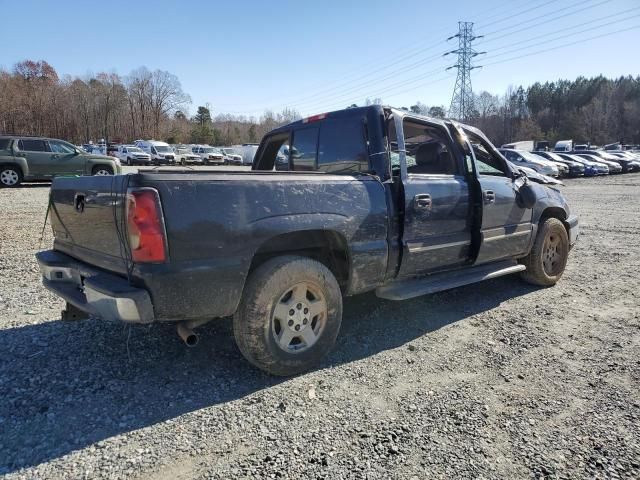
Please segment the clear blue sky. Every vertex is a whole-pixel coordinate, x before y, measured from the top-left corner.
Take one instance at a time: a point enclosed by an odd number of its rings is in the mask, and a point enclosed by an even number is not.
[[[476,50],[488,52],[475,63],[487,66],[473,72],[473,88],[502,94],[509,85],[528,85],[532,82],[602,74],[608,76],[639,75],[638,52],[640,37],[640,0],[484,0],[458,0],[450,2],[420,0],[224,1],[65,1],[0,0],[3,20],[0,30],[0,68],[11,69],[14,63],[25,59],[46,60],[62,75],[84,76],[104,71],[124,75],[141,66],[170,71],[178,76],[184,89],[194,100],[188,111],[192,114],[198,105],[209,103],[214,114],[225,112],[259,116],[267,107],[278,111],[287,106],[307,115],[363,102],[366,97],[380,97],[387,105],[408,106],[419,100],[428,105],[449,105],[456,71],[445,72],[445,67],[456,62],[452,56],[443,59],[441,53],[456,48],[456,41],[445,42],[446,37],[457,32],[458,21],[475,21],[475,33],[487,35],[476,41]],[[528,54],[546,49],[555,49],[532,57]]]

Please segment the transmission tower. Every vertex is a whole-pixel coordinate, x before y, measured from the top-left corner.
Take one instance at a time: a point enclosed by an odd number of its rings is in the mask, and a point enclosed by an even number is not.
[[[476,52],[472,47],[472,42],[477,39],[484,36],[473,36],[473,22],[459,22],[459,32],[455,35],[451,36],[447,40],[458,38],[458,48],[445,53],[443,57],[452,54],[457,54],[458,58],[456,64],[449,67],[446,70],[457,68],[457,76],[449,112],[449,117],[463,121],[469,118],[473,109],[473,98],[471,78],[471,70],[482,67],[472,65],[472,58],[487,52]]]

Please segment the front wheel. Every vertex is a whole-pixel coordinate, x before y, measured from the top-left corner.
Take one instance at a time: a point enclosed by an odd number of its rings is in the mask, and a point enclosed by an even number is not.
[[[269,260],[255,270],[250,276],[245,286],[242,301],[233,319],[234,334],[238,347],[247,360],[255,366],[273,375],[285,376],[297,374],[310,369],[321,361],[333,346],[340,328],[342,316],[342,298],[339,285],[330,270],[321,263],[311,259],[293,256],[284,256]]]
[[[555,285],[562,275],[565,269],[568,258],[569,250],[569,241],[567,232],[562,222],[555,218],[548,218],[540,224],[534,244],[528,256],[520,261],[526,266],[526,270],[521,273],[521,277],[529,283],[540,286],[550,286]]]

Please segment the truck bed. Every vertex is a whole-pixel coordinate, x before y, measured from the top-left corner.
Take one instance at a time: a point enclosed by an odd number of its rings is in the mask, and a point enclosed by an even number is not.
[[[52,225],[55,236],[54,249],[107,272],[128,278],[131,284],[150,291],[158,320],[227,316],[235,311],[249,270],[258,257],[286,245],[288,251],[295,254],[296,238],[327,235],[331,240],[346,247],[345,261],[350,273],[344,281],[344,293],[349,294],[372,289],[385,277],[388,267],[388,244],[389,222],[385,188],[375,177],[295,172],[240,172],[159,170],[109,177],[55,178],[51,191]],[[168,244],[168,260],[163,263],[132,263],[129,259],[125,208],[127,189],[154,188],[159,194]]]

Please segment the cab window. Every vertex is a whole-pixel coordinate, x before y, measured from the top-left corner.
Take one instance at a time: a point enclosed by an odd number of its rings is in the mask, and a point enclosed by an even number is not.
[[[457,165],[450,146],[450,141],[445,131],[437,126],[427,124],[408,118],[403,120],[403,124],[407,169],[408,174],[433,175],[454,175],[458,173]],[[388,125],[389,135],[389,144],[392,170],[399,171],[399,150],[393,121]]]
[[[495,153],[493,148],[481,137],[472,132],[465,129],[465,133],[473,150],[475,158],[476,169],[480,175],[503,176],[508,177],[508,168],[505,162],[499,155]]]
[[[315,126],[306,128],[294,130],[289,155],[290,169],[296,171],[312,171],[316,169],[318,134],[319,128]]]
[[[364,125],[361,118],[352,117],[348,118],[328,119],[322,122],[320,129],[318,156],[318,170],[330,173],[345,173],[369,171],[368,156]]]

